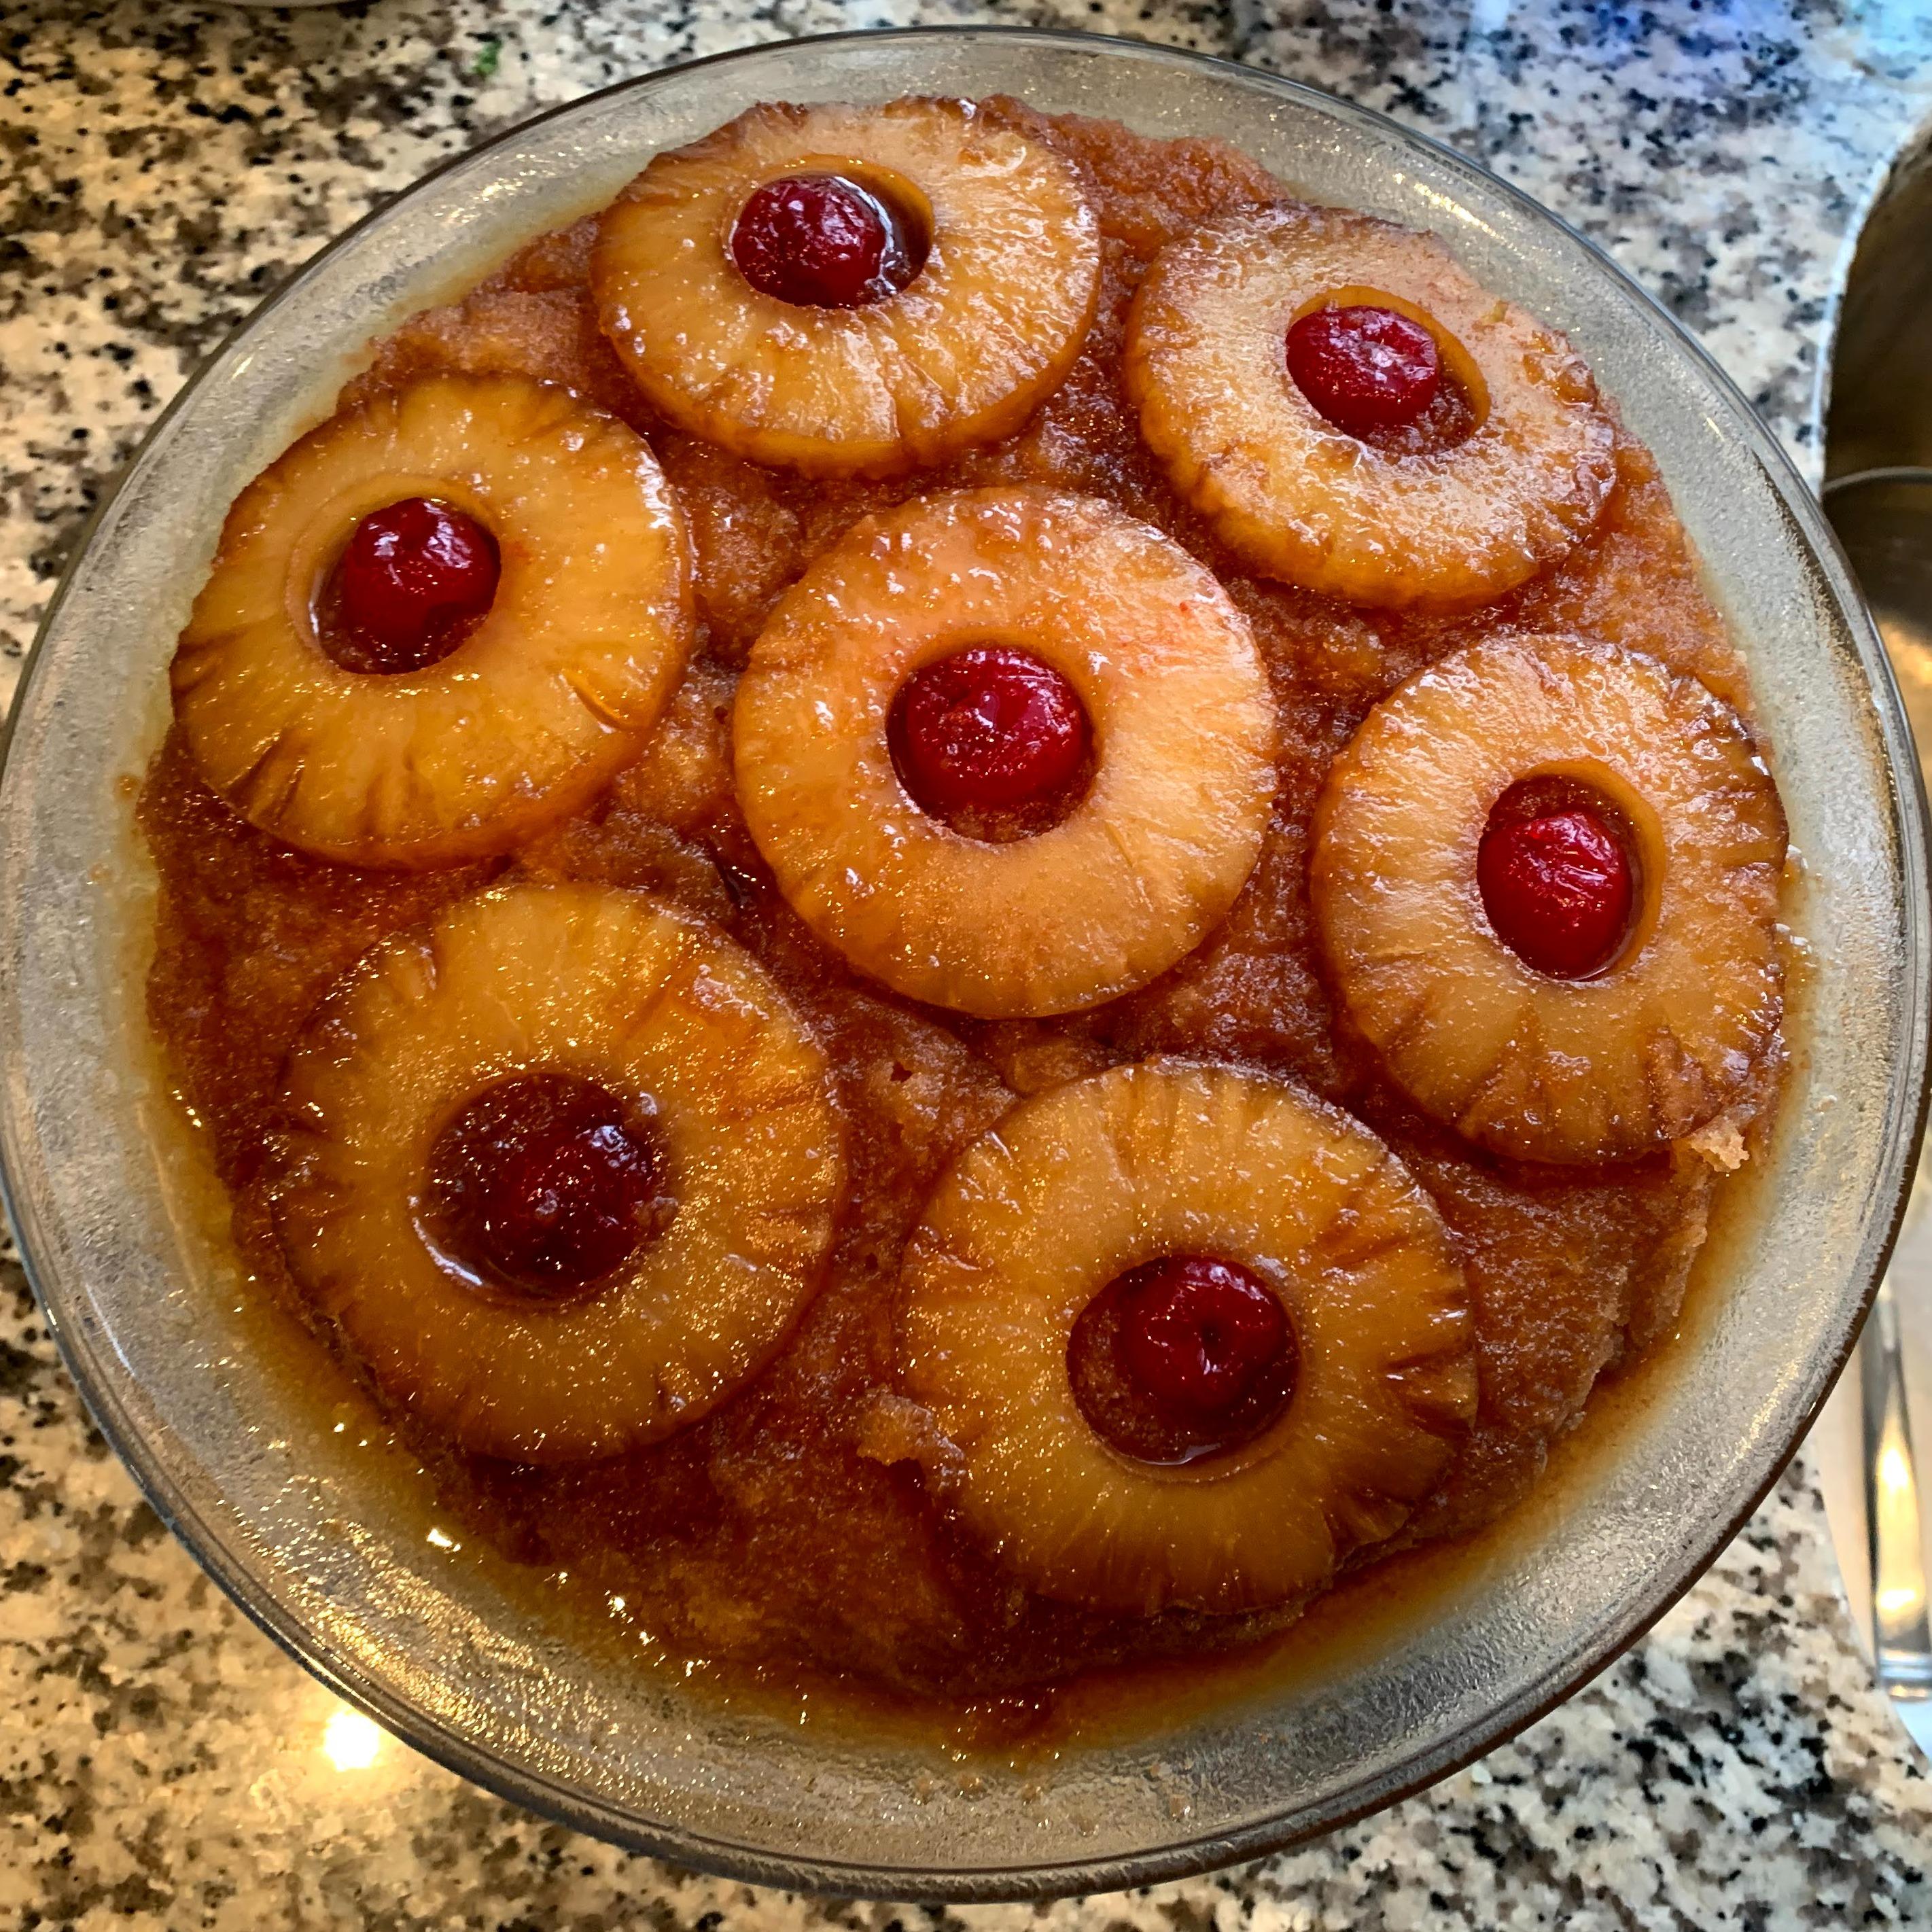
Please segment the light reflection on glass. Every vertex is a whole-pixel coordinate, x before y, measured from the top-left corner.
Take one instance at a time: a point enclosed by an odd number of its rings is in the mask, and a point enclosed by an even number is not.
[[[1897,675],[1909,718],[1923,760],[1932,746],[1932,643],[1922,627],[1904,614],[1888,611],[1876,614],[1880,628]]]
[[[386,1736],[378,1724],[364,1714],[344,1706],[338,1708],[331,1715],[323,1732],[322,1749],[334,1769],[339,1772],[367,1770],[374,1764]]]

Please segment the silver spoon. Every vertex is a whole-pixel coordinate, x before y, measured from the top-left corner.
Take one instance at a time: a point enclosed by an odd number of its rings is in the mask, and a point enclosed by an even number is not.
[[[1863,1331],[1860,1348],[1868,1532],[1872,1579],[1874,1647],[1878,1679],[1920,1750],[1932,1756],[1932,1648],[1918,1496],[1900,1336],[1898,1282],[1922,1294],[1932,1285],[1932,1222],[1925,1212],[1930,1186],[1922,1162],[1900,1238]],[[1828,482],[1823,499],[1887,646],[1924,762],[1932,748],[1932,469],[1899,467],[1864,471]]]

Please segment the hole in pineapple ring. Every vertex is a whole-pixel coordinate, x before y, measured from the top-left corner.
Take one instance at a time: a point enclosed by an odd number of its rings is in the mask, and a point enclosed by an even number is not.
[[[397,676],[424,670],[452,655],[474,634],[496,602],[502,574],[501,548],[486,508],[470,490],[438,478],[393,476],[374,478],[335,499],[313,518],[291,550],[286,579],[288,614],[296,629],[338,668],[358,675]]]
[[[930,256],[934,230],[931,202],[914,183],[894,170],[850,158],[809,157],[758,184],[736,211],[724,241],[724,252],[746,280],[758,292],[797,306],[854,308],[868,306],[902,292],[922,272]]]
[[[1656,923],[1664,852],[1660,832],[1648,807],[1612,772],[1587,760],[1545,766],[1510,784],[1492,803],[1478,848],[1476,884],[1485,916],[1496,938],[1534,973],[1562,981],[1598,979],[1630,962],[1646,944]]]
[[[1086,706],[1070,679],[1033,652],[1007,644],[989,643],[956,648],[915,668],[896,692],[888,717],[887,745],[902,787],[917,808],[962,836],[988,843],[1010,842],[1052,829],[1077,808],[1090,784],[1094,762],[1093,725]]]
[[[1324,311],[1365,309],[1390,311],[1424,330],[1433,342],[1442,375],[1432,401],[1417,420],[1400,426],[1352,432],[1370,446],[1389,454],[1425,454],[1444,452],[1460,445],[1482,427],[1490,412],[1488,386],[1472,356],[1460,340],[1421,306],[1371,285],[1344,285],[1302,302],[1291,315],[1284,336],[1285,362],[1286,337],[1306,318]],[[1295,388],[1300,388],[1292,372],[1287,379]],[[1311,396],[1311,404],[1326,416]]]
[[[586,1298],[609,1283],[676,1213],[668,1187],[668,1163],[652,1124],[653,1104],[621,1096],[600,1083],[573,1072],[541,1070],[500,1078],[472,1094],[446,1120],[430,1144],[418,1210],[418,1228],[434,1253],[469,1286],[491,1298],[522,1305],[560,1306]]]
[[[1122,1456],[1160,1468],[1180,1466],[1243,1448],[1267,1432],[1292,1401],[1299,1379],[1301,1351],[1283,1301],[1250,1268],[1216,1257],[1193,1255],[1160,1256],[1114,1277],[1089,1300],[1072,1324],[1067,1346],[1068,1376],[1076,1405],[1094,1432]]]

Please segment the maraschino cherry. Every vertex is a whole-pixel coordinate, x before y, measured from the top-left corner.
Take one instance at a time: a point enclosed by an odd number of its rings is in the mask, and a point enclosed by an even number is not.
[[[764,184],[747,199],[733,227],[729,246],[734,261],[746,280],[759,292],[796,305],[848,308],[860,307],[896,294],[910,281],[917,268],[904,224],[886,202],[854,181],[838,174],[809,174],[786,177]]]
[[[1614,958],[1627,935],[1634,894],[1633,869],[1623,844],[1602,816],[1582,803],[1530,817],[1493,816],[1478,851],[1478,882],[1486,912],[1496,932],[1534,971],[1560,980],[1582,980],[1600,973]]]
[[[1120,1354],[1124,1369],[1150,1400],[1174,1418],[1218,1415],[1232,1408],[1280,1359],[1290,1334],[1281,1303],[1250,1270],[1204,1256],[1164,1258],[1132,1272],[1123,1289]]]
[[[1060,672],[1026,652],[1004,646],[968,649],[924,667],[908,680],[894,708],[891,738],[902,779],[921,808],[944,818],[966,811],[993,812],[1015,809],[1050,799],[1072,784],[1087,756],[1091,736],[1086,712],[1072,685]]]
[[[1289,374],[1311,404],[1328,422],[1352,435],[1362,436],[1405,428],[1420,420],[1436,399],[1443,376],[1440,353],[1431,332],[1408,316],[1388,308],[1363,304],[1318,309],[1300,317],[1288,331],[1286,353]]]
[[[622,1267],[651,1232],[661,1203],[659,1167],[652,1149],[622,1102],[596,1083],[570,1075],[542,1074],[505,1079],[479,1094],[444,1128],[431,1150],[430,1202],[435,1238],[456,1262],[493,1286],[535,1296],[566,1295],[604,1282]]]
[[[1142,1461],[1181,1463],[1250,1441],[1274,1420],[1293,1394],[1300,1362],[1294,1334],[1281,1301],[1250,1269],[1209,1256],[1165,1256],[1130,1270],[1109,1282],[1081,1313],[1069,1342],[1069,1372],[1076,1400],[1090,1424],[1116,1448]]]
[[[498,548],[489,532],[475,519],[445,502],[411,496],[372,512],[358,522],[334,570],[333,622],[325,627],[324,640],[332,656],[346,668],[368,674],[394,675],[421,670],[454,649],[469,622],[488,612],[496,592],[500,572]]]

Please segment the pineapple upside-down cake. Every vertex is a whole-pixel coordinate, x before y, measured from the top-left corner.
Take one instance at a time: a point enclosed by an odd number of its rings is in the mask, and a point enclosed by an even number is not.
[[[535,241],[468,294],[374,344],[365,373],[236,500],[173,663],[175,722],[140,805],[160,878],[151,1018],[226,1186],[250,1275],[340,1355],[464,1516],[512,1555],[622,1598],[670,1652],[974,1708],[1025,1708],[1080,1672],[1252,1642],[1377,1557],[1489,1522],[1533,1481],[1600,1378],[1671,1329],[1718,1187],[1767,1132],[1782,1061],[1784,820],[1742,668],[1652,464],[1561,334],[1483,289],[1435,238],[1298,202],[1234,151],[992,102],[908,100],[879,107],[764,106],[650,166],[602,214]]]

